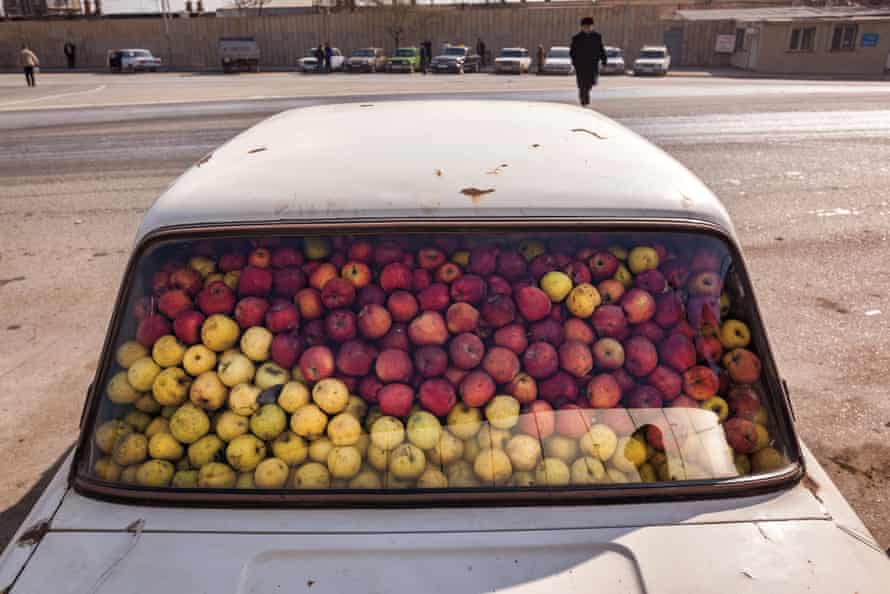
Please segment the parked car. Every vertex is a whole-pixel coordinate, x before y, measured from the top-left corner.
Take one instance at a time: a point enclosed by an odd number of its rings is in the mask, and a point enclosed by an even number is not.
[[[574,74],[574,68],[571,59],[570,52],[570,48],[566,46],[552,46],[546,54],[544,62],[539,74],[550,74],[569,75]]]
[[[259,46],[254,37],[223,37],[218,40],[218,53],[224,73],[230,73],[240,69],[250,72],[258,72],[261,54]]]
[[[650,74],[666,75],[670,68],[671,64],[671,58],[666,46],[644,46],[641,50],[638,58],[634,61],[633,70],[635,75]]]
[[[305,73],[312,73],[320,71],[314,48],[311,48],[306,55],[298,60],[298,69]],[[338,71],[342,70],[345,62],[345,58],[342,53],[338,48],[332,48],[331,65],[331,71]]]
[[[432,58],[430,67],[433,73],[441,73],[446,72],[461,74],[468,72],[479,72],[481,68],[481,61],[480,57],[472,48],[462,45],[445,45],[443,49],[442,53]]]
[[[412,73],[420,70],[421,66],[420,55],[420,50],[416,47],[402,47],[396,49],[393,55],[387,60],[385,68],[387,72],[407,72]]]
[[[387,62],[387,59],[382,48],[363,48],[354,51],[352,55],[344,63],[344,71],[353,72],[376,72],[383,69]]]
[[[494,64],[494,70],[496,74],[507,73],[511,73],[520,74],[529,72],[531,64],[531,58],[526,48],[503,48],[495,59]]]
[[[268,592],[293,588],[324,592],[654,592],[887,592],[888,560],[811,453],[797,439],[789,397],[770,347],[737,236],[723,204],[684,167],[627,129],[589,110],[545,103],[444,101],[333,105],[292,110],[261,123],[210,153],[173,184],[147,212],[138,230],[83,412],[80,437],[0,559],[0,587],[11,594],[75,593]],[[480,139],[505,174],[493,178],[466,156],[467,139]],[[342,175],[342,155],[373,155],[350,161],[349,175]],[[491,332],[473,332],[482,319]]]
[[[109,51],[107,55],[107,64],[111,72],[156,72],[162,66],[162,60],[152,55],[151,51],[144,49],[122,49]]]
[[[607,63],[604,65],[600,62],[599,70],[601,74],[625,74],[626,68],[623,50],[619,48],[615,47],[606,46]]]

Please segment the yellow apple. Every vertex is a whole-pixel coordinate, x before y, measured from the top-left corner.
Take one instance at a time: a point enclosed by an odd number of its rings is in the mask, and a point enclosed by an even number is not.
[[[166,335],[159,338],[155,343],[152,350],[152,357],[158,365],[164,368],[178,366],[182,361],[187,348],[173,335]]]
[[[560,435],[554,435],[544,440],[544,455],[553,458],[557,458],[568,464],[578,457],[578,440],[573,439]]]
[[[492,447],[494,440],[491,439],[491,433],[489,432],[480,431],[476,439],[472,439],[462,442],[464,446],[462,458],[471,464],[474,462],[479,452],[484,447],[480,443],[480,438],[481,436],[485,447]],[[499,432],[502,430],[495,430]],[[507,442],[505,439],[503,443]]]
[[[198,484],[199,470],[179,470],[174,475],[172,479],[171,484],[173,487],[181,489],[186,488],[197,488]]]
[[[124,416],[122,420],[133,428],[137,432],[143,433],[151,421],[152,417],[147,414],[137,410],[132,410]]]
[[[256,488],[256,484],[254,478],[254,472],[242,472],[237,475],[235,486],[236,489],[245,490],[252,490]]]
[[[370,445],[370,435],[362,431],[359,436],[358,440],[355,445],[359,450],[363,458],[367,455],[367,451]]]
[[[111,454],[118,439],[122,436],[133,432],[132,427],[119,420],[111,420],[103,423],[98,427],[95,433],[95,442],[100,451],[106,454]]]
[[[512,465],[509,457],[502,449],[483,448],[476,457],[473,467],[476,475],[481,481],[487,484],[503,484],[512,477]]]
[[[96,477],[102,480],[113,482],[119,481],[122,470],[122,467],[116,463],[109,457],[102,457],[97,460],[94,466],[94,473]]]
[[[543,459],[538,465],[535,471],[535,480],[537,484],[549,486],[565,486],[569,484],[571,480],[571,473],[569,468],[565,462],[558,458],[548,458]]]
[[[234,291],[238,289],[237,288],[240,278],[241,270],[233,270],[226,273],[223,278],[223,282],[231,289]]]
[[[228,463],[236,470],[242,472],[252,471],[266,457],[266,447],[264,443],[254,435],[246,434],[234,438],[227,446],[225,452]]]
[[[263,460],[256,468],[254,472],[254,482],[257,487],[263,489],[278,489],[284,487],[287,482],[290,470],[287,464],[282,460],[274,457]]]
[[[601,304],[602,299],[597,289],[592,285],[588,283],[583,283],[574,287],[569,294],[566,300],[566,306],[568,310],[573,316],[584,319],[591,317],[596,308]]]
[[[704,410],[708,410],[714,413],[720,423],[724,422],[728,417],[730,410],[726,401],[722,398],[718,396],[712,396],[700,404],[700,407]]]
[[[318,260],[327,258],[331,251],[329,242],[327,239],[320,237],[306,237],[303,241],[303,252],[307,259],[312,260]]]
[[[535,469],[542,456],[542,449],[539,441],[529,435],[521,434],[513,437],[506,445],[505,451],[510,460],[514,470],[523,471],[530,471]]]
[[[621,283],[625,288],[625,289],[629,289],[633,284],[633,278],[629,270],[624,264],[620,264],[617,269],[613,277],[613,278]]]
[[[201,438],[189,446],[188,451],[188,457],[191,468],[199,468],[206,464],[215,461],[225,446],[225,443],[216,435],[209,434]]]
[[[240,332],[238,324],[231,318],[222,314],[215,314],[208,317],[203,323],[201,329],[201,342],[210,349],[217,352],[222,352],[234,346],[238,339]]]
[[[297,468],[293,475],[292,486],[297,489],[325,489],[330,488],[331,476],[326,466],[317,462],[308,462]]]
[[[249,421],[247,417],[239,415],[232,411],[228,410],[223,412],[216,417],[214,422],[216,435],[224,442],[228,442],[235,438],[248,432],[249,428]]]
[[[643,442],[635,438],[626,436],[618,439],[613,455],[610,460],[612,464],[619,470],[625,473],[632,474],[636,474],[636,469],[646,461],[646,448]]]
[[[189,258],[188,266],[195,270],[200,274],[202,278],[214,273],[216,269],[216,263],[211,259],[204,256],[196,256]]]
[[[508,484],[514,487],[532,487],[537,485],[537,484],[534,472],[526,471],[515,471],[513,474],[511,479]]]
[[[127,379],[130,385],[135,390],[139,392],[146,392],[150,390],[157,375],[161,372],[161,368],[157,364],[151,357],[144,357],[135,361],[127,371]]]
[[[538,256],[546,252],[546,247],[543,242],[536,240],[524,240],[520,242],[519,249],[522,256],[529,262]]]
[[[419,411],[411,414],[408,419],[406,425],[406,429],[408,440],[422,450],[427,450],[436,446],[439,442],[442,433],[442,429],[438,419],[430,413],[425,411]]]
[[[218,272],[213,272],[204,277],[203,287],[207,287],[214,282],[224,282],[225,278],[225,274]]]
[[[169,426],[169,420],[163,417],[155,417],[146,428],[144,433],[148,439],[151,439],[154,435],[162,433],[170,433]]]
[[[388,468],[389,454],[389,450],[386,450],[377,446],[372,443],[369,447],[366,456],[368,464],[375,469],[381,472],[385,472]]]
[[[301,464],[306,460],[309,450],[309,446],[305,440],[291,431],[285,431],[275,438],[271,445],[272,453],[275,457],[282,460],[289,466],[296,466]]]
[[[381,410],[376,405],[370,407],[367,413],[364,418],[363,424],[367,432],[369,432],[375,421],[381,417],[384,416]]]
[[[114,445],[112,453],[112,460],[117,464],[121,466],[127,466],[140,463],[146,459],[148,454],[148,442],[144,435],[136,433],[130,433],[120,436]]]
[[[595,424],[584,434],[580,440],[580,446],[583,452],[589,456],[595,457],[602,461],[608,460],[613,456],[618,444],[618,439],[615,433],[609,426],[602,424]]]
[[[136,341],[131,340],[123,343],[118,348],[115,355],[116,361],[121,368],[128,369],[135,361],[144,357],[148,356],[148,351],[143,345]]]
[[[285,384],[290,380],[290,376],[289,372],[276,364],[272,362],[265,362],[257,369],[254,380],[255,384],[263,390],[276,386]]]
[[[138,471],[140,464],[136,464],[126,467],[122,468],[120,476],[120,482],[124,484],[136,484],[136,475]]]
[[[319,408],[329,414],[337,414],[345,410],[349,400],[349,393],[346,384],[340,380],[335,378],[325,378],[316,383],[312,390],[312,399]]]
[[[254,435],[265,441],[269,441],[275,439],[286,429],[288,421],[286,414],[277,404],[264,404],[260,408],[250,419],[250,428]]]
[[[478,444],[480,449],[490,448],[495,449],[504,449],[506,444],[513,435],[509,430],[496,428],[488,424],[484,424],[477,435],[475,440]]]
[[[132,404],[141,397],[141,393],[134,389],[128,380],[128,371],[121,371],[112,376],[108,382],[106,391],[109,399],[116,404]]]
[[[357,445],[362,431],[361,423],[352,415],[347,413],[340,413],[332,418],[328,423],[327,428],[327,435],[333,445],[337,447]]]
[[[356,419],[360,421],[365,418],[368,408],[367,403],[360,396],[350,395],[344,412],[353,415]]]
[[[626,261],[628,257],[628,250],[620,246],[610,246],[608,249],[609,252],[615,256],[618,260],[622,261]]]
[[[235,413],[244,416],[249,416],[255,413],[259,408],[258,398],[262,391],[255,385],[245,383],[236,385],[230,390],[228,397],[228,405],[230,410]]]
[[[310,460],[316,462],[323,464],[327,464],[327,458],[333,446],[330,440],[326,437],[320,437],[309,442],[308,455]]]
[[[237,480],[236,472],[229,466],[223,463],[214,462],[205,465],[200,468],[198,475],[198,486],[202,488],[234,488]]]
[[[137,483],[143,486],[154,487],[163,487],[169,484],[175,472],[175,468],[169,461],[163,460],[151,460],[140,465],[137,471],[136,476]]]
[[[441,471],[435,468],[427,467],[417,480],[416,485],[419,488],[448,488],[448,480],[445,474]]]
[[[208,371],[198,376],[191,384],[189,388],[189,398],[191,402],[202,409],[212,411],[220,409],[226,402],[229,395],[229,391],[216,372],[212,371]]]
[[[458,250],[453,253],[451,258],[453,262],[464,268],[468,265],[469,261],[470,253],[468,250]]]
[[[184,352],[182,364],[186,372],[195,377],[212,370],[217,366],[217,354],[201,344],[197,344],[190,347]]]
[[[178,367],[170,367],[160,372],[155,379],[152,386],[152,394],[156,401],[163,406],[178,406],[185,402],[189,394],[192,383],[192,378],[182,369]]]
[[[375,421],[371,428],[370,433],[372,444],[383,450],[390,450],[394,449],[404,441],[405,435],[405,430],[401,421],[395,417],[387,416],[382,416]]]
[[[354,446],[334,446],[329,453],[327,461],[327,468],[333,478],[338,479],[350,479],[357,475],[361,467],[362,461],[360,451]]]
[[[566,299],[573,287],[571,278],[565,273],[558,271],[550,271],[543,276],[540,281],[540,287],[550,298],[553,303],[560,303]]]
[[[479,486],[479,482],[475,474],[472,464],[465,460],[459,460],[446,467],[445,470],[449,486],[455,488],[470,488]]]
[[[305,384],[297,381],[291,381],[284,384],[281,391],[278,396],[278,403],[285,412],[291,414],[304,405],[309,403],[310,399],[310,394],[308,389]]]
[[[575,460],[570,467],[570,476],[572,484],[587,485],[605,482],[606,470],[603,464],[599,459],[588,456],[584,456]]]
[[[161,411],[161,404],[156,400],[152,394],[142,394],[133,404],[136,409],[142,412],[155,415]]]
[[[643,482],[650,483],[657,482],[658,478],[654,467],[651,463],[647,462],[639,467],[638,471],[640,479]]]
[[[295,411],[291,417],[290,428],[296,434],[302,437],[312,440],[316,439],[324,434],[328,419],[327,415],[315,404],[307,404]]]
[[[743,476],[747,475],[751,473],[751,460],[747,454],[740,453],[734,455],[734,461],[735,467],[739,476]]]
[[[722,345],[728,350],[747,347],[750,342],[751,338],[750,330],[744,322],[733,319],[729,319],[722,323],[719,330],[719,339]]]
[[[439,440],[437,444],[426,452],[428,462],[438,466],[446,466],[458,460],[463,456],[464,448],[464,442],[457,438],[448,430],[441,431]]]
[[[414,445],[409,443],[402,443],[392,451],[389,460],[389,472],[398,479],[403,480],[416,480],[422,473],[426,466],[426,460],[423,451]]]
[[[627,264],[631,272],[636,275],[649,270],[656,269],[659,264],[659,257],[657,252],[654,248],[646,246],[636,246],[628,254]]]
[[[179,407],[170,419],[170,432],[178,441],[185,444],[189,444],[193,443],[208,433],[210,426],[210,420],[206,413],[200,408],[190,403],[186,403]]]
[[[765,448],[769,445],[770,440],[770,436],[766,427],[758,423],[754,423],[756,433],[757,437],[757,441],[754,452],[756,452]]]
[[[180,443],[169,433],[157,433],[150,438],[148,444],[148,451],[151,458],[173,461],[179,460],[184,455],[184,449]]]
[[[269,357],[271,344],[274,336],[270,331],[261,326],[254,326],[245,330],[240,340],[240,349],[247,357],[256,362],[266,361]]]
[[[500,429],[510,429],[518,423],[520,408],[520,404],[518,400],[512,396],[506,395],[497,395],[485,406],[485,416],[491,426]]]
[[[255,374],[255,368],[253,363],[244,355],[234,350],[226,352],[220,357],[217,372],[221,382],[229,387],[233,387],[237,385],[251,382]]]
[[[378,473],[372,469],[366,469],[361,471],[349,481],[348,486],[351,489],[378,489],[382,488],[382,482]]]
[[[447,419],[448,429],[457,437],[463,440],[467,440],[475,436],[480,431],[482,416],[480,410],[476,408],[467,407],[463,402],[458,402],[448,414]]]

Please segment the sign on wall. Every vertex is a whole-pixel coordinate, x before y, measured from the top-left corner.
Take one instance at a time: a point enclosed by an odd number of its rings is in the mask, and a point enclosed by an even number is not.
[[[716,36],[715,51],[718,53],[732,53],[734,52],[736,37],[734,34],[719,34]]]
[[[879,39],[879,34],[875,33],[863,33],[861,43],[861,47],[877,47]]]

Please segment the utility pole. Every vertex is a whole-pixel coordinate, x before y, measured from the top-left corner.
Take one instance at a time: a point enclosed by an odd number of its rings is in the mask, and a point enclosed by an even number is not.
[[[170,9],[169,0],[159,0],[160,8],[164,25],[164,34],[166,43],[167,57],[167,65],[168,71],[172,66],[172,50],[170,34]]]

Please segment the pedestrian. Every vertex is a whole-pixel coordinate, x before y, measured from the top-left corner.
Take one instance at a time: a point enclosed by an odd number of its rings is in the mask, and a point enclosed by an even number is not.
[[[543,72],[543,68],[545,57],[545,53],[544,46],[539,44],[537,47],[536,57],[537,61],[537,71],[539,74]]]
[[[594,21],[593,17],[584,17],[581,21],[581,31],[572,37],[570,51],[571,60],[576,72],[576,79],[579,92],[580,105],[587,106],[590,102],[590,90],[597,82],[599,63],[606,64],[607,58],[601,35],[593,29]]]
[[[332,61],[333,51],[331,46],[329,42],[325,42],[324,47],[324,58],[325,72],[332,72]]]
[[[432,42],[427,39],[422,43],[422,47],[424,51],[426,58],[426,62],[421,64],[425,75],[429,69],[432,58]]]
[[[420,56],[420,69],[425,76],[427,73],[426,65],[428,60],[426,42],[423,42],[420,47],[419,58]]]
[[[477,38],[476,51],[480,58],[480,64],[485,67],[486,64],[486,57],[485,59],[486,51],[486,46],[481,37]]]
[[[22,44],[19,56],[19,65],[23,68],[28,88],[37,86],[34,74],[35,68],[39,68],[39,61],[36,55],[26,44]]]
[[[75,69],[76,65],[76,48],[75,44],[69,41],[64,44],[63,52],[66,57],[68,69]]]

